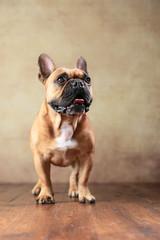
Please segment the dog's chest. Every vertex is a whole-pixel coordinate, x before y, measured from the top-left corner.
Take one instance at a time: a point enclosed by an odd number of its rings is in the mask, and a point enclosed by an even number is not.
[[[64,122],[61,127],[60,130],[61,132],[60,136],[55,139],[56,141],[56,146],[54,150],[54,154],[51,160],[53,164],[61,166],[67,166],[71,164],[72,164],[74,155],[74,154],[71,153],[75,153],[77,145],[77,142],[74,138],[73,140],[74,129],[73,131],[73,126],[67,122]]]
[[[57,147],[58,148],[61,150],[62,150],[66,151],[69,148],[75,148],[77,144],[76,140],[75,140],[71,137],[73,137],[74,130],[73,132],[73,126],[67,122],[64,122],[61,127],[60,130],[61,130],[61,134],[57,139],[56,137]]]

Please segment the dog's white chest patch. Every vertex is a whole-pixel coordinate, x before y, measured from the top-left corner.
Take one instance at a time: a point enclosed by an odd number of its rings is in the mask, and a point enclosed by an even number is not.
[[[72,124],[71,126],[68,122],[64,122],[61,127],[61,133],[60,137],[56,138],[57,146],[59,148],[64,151],[68,149],[66,148],[73,148],[77,146],[77,141],[73,139],[72,138],[74,132],[73,129]]]

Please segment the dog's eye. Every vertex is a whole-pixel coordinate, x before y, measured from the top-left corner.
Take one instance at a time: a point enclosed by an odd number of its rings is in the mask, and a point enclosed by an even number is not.
[[[57,82],[57,83],[61,85],[62,83],[63,85],[66,81],[66,79],[62,77],[60,77],[56,80]]]
[[[90,77],[87,76],[85,79],[85,82],[89,85],[91,85],[91,81]]]

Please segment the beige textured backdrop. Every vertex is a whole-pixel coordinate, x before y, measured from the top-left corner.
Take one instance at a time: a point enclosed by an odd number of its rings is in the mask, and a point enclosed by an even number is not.
[[[96,151],[94,168],[90,178],[91,182],[145,182],[150,181],[154,182],[160,180],[160,0],[154,0],[66,0],[28,0],[1,0],[0,5],[0,77],[1,81],[0,94],[0,113],[1,117],[0,126],[0,182],[32,182],[37,179],[29,146],[29,132],[34,117],[44,97],[44,88],[37,79],[37,57],[44,52],[52,56],[58,66],[73,67],[76,59],[80,55],[84,56],[88,63],[88,69],[93,81],[94,97],[94,102],[90,111],[89,115],[94,127],[96,136]],[[52,167],[52,177],[55,182],[67,182],[71,168],[65,168]]]

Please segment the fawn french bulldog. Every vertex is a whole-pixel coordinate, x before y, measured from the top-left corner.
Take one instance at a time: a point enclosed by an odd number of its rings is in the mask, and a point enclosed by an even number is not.
[[[38,60],[39,70],[39,80],[44,84],[45,90],[45,98],[34,120],[31,131],[30,142],[31,148],[34,158],[35,169],[39,177],[39,179],[32,191],[32,194],[36,196],[36,202],[42,204],[53,203],[55,202],[50,175],[50,170],[51,164],[62,167],[72,166],[72,170],[69,182],[69,190],[68,195],[73,198],[78,197],[80,203],[95,203],[95,197],[90,192],[88,186],[88,179],[93,165],[94,145],[95,141],[92,127],[86,113],[88,111],[92,101],[92,91],[91,80],[87,71],[87,63],[83,57],[79,57],[76,63],[76,67],[71,69],[56,67],[52,59],[47,54],[41,54]]]

